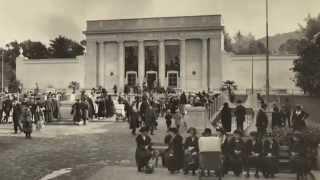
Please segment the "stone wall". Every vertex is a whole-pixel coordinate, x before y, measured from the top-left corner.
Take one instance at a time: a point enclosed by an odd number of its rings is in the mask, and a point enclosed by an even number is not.
[[[252,80],[251,81],[252,65],[252,57],[253,59],[253,79],[254,89],[265,89],[266,65],[266,57],[263,55],[256,55],[252,56],[248,55],[236,55],[224,54],[223,59],[223,80],[231,80],[235,81],[238,86],[240,90],[250,89]],[[301,91],[295,84],[293,80],[295,75],[290,69],[293,67],[293,61],[299,57],[296,56],[270,56],[270,86],[272,90],[281,89],[288,89],[288,92]]]
[[[36,83],[38,83],[39,87],[44,89],[50,86],[55,88],[62,89],[66,89],[71,81],[75,81],[79,82],[82,88],[84,84],[84,75],[85,77],[84,68],[84,57],[82,56],[72,59],[29,59],[19,56],[16,61],[16,73],[17,79],[23,83],[23,87],[28,89],[30,88],[34,88]]]

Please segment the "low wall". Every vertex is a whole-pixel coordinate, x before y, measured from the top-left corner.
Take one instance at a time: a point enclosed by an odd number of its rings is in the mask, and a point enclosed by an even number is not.
[[[265,89],[266,71],[266,59],[265,55],[240,55],[224,54],[223,63],[223,80],[233,80],[238,85],[238,89],[241,90],[251,89],[252,79],[252,69],[253,71],[253,83],[254,89]],[[296,87],[296,86],[293,80],[295,75],[291,68],[293,68],[293,61],[299,57],[297,56],[270,56],[270,88],[274,90],[279,90],[283,89],[289,91],[286,93],[290,94],[293,92],[300,91],[300,88]],[[253,62],[253,69],[252,66],[252,60]]]
[[[84,56],[79,56],[75,58],[65,59],[67,58],[55,59],[29,59],[19,56],[16,61],[16,73],[17,79],[21,81],[25,89],[35,88],[35,85],[37,82],[40,88],[44,88],[51,87],[59,89],[66,89],[71,81],[76,81],[80,83],[80,87],[84,85],[84,75],[85,77],[84,68]]]

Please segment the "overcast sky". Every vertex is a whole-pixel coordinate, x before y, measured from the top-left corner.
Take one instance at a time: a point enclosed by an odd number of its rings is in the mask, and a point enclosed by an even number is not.
[[[42,41],[46,43],[51,39],[60,34],[76,40],[84,39],[82,32],[85,28],[86,20],[129,18],[171,16],[205,15],[212,14],[222,14],[226,30],[232,35],[240,30],[246,33],[250,32],[257,37],[262,37],[265,32],[265,0],[0,0],[0,46],[10,41],[15,40],[21,41],[29,39],[36,41]],[[309,14],[315,16],[320,13],[320,0],[269,0],[270,6],[270,34],[274,34],[288,32],[298,29],[298,23],[303,24],[305,17]]]

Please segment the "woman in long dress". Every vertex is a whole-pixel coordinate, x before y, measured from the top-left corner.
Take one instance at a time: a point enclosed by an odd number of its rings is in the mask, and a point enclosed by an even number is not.
[[[98,108],[97,115],[98,119],[104,118],[105,114],[105,102],[103,98],[104,97],[99,96],[97,99],[96,103],[98,107],[97,110]]]
[[[228,103],[224,103],[224,106],[221,113],[221,118],[223,129],[227,132],[231,132],[232,117],[231,110],[229,107],[229,104]]]
[[[135,155],[137,167],[138,172],[142,172],[143,170],[147,165],[151,157],[151,139],[149,135],[148,134],[149,130],[145,127],[144,127],[140,129],[140,133],[136,138],[136,140],[137,146]]]
[[[109,95],[106,100],[105,102],[106,110],[106,117],[109,118],[113,116],[114,114],[114,110],[115,106],[114,108],[114,103],[112,99],[111,95]]]
[[[31,134],[33,129],[32,114],[29,106],[27,105],[29,104],[25,104],[23,107],[23,111],[22,118],[23,129],[25,134],[26,139],[31,139]]]
[[[169,144],[169,157],[172,157],[168,159],[167,165],[168,169],[172,175],[173,174],[179,172],[179,170],[183,169],[184,163],[184,157],[183,142],[183,138],[179,133],[177,128],[170,128],[169,131],[170,135],[172,136],[171,141]]]

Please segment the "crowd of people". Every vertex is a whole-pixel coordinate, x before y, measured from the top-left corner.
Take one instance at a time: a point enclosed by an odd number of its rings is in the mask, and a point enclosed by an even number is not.
[[[220,137],[223,161],[222,168],[214,171],[215,174],[222,176],[232,171],[235,176],[239,176],[244,173],[246,177],[250,177],[250,170],[254,168],[254,176],[258,179],[261,175],[267,178],[274,178],[279,171],[279,163],[280,143],[278,138],[268,129],[269,125],[273,129],[285,127],[292,128],[294,133],[290,137],[288,153],[290,160],[290,169],[300,177],[311,170],[312,165],[308,160],[307,153],[304,144],[304,140],[301,132],[306,126],[306,120],[309,114],[302,110],[301,106],[297,105],[295,109],[288,110],[287,104],[283,105],[281,112],[276,105],[273,105],[271,118],[269,118],[266,104],[262,102],[256,116],[256,131],[251,132],[249,136],[245,136],[243,123],[246,121],[247,109],[242,105],[242,101],[237,101],[237,106],[233,109],[230,108],[228,103],[225,103],[222,111],[221,120],[222,127],[217,127],[215,135],[212,133],[210,128],[205,129],[201,136],[215,136]],[[181,128],[178,125],[172,126],[170,121],[175,115],[178,112],[183,115],[183,111],[179,111],[179,101],[167,106],[169,107],[164,117],[167,122],[168,133],[163,141],[167,146],[166,150],[160,153],[152,147],[152,139],[149,133],[153,131],[148,126],[142,125],[140,132],[136,139],[137,145],[136,156],[138,172],[152,169],[152,163],[157,154],[162,157],[163,165],[168,168],[169,172],[173,174],[182,172],[187,175],[190,171],[194,175],[198,173],[203,176],[210,175],[211,171],[209,170],[200,169],[199,162],[200,151],[199,150],[199,137],[195,128],[191,127],[188,131],[188,137],[184,138],[180,133]],[[231,130],[232,116],[235,116],[237,129],[232,133]],[[176,111],[169,108],[177,102]]]
[[[36,130],[42,129],[46,123],[61,119],[59,97],[54,93],[49,93],[41,95],[27,93],[20,96],[16,94],[6,94],[2,96],[1,101],[0,115],[1,123],[4,124],[12,123],[14,132],[16,135],[20,132],[25,133],[26,138],[30,139],[32,134],[33,126],[34,125],[36,126]]]

